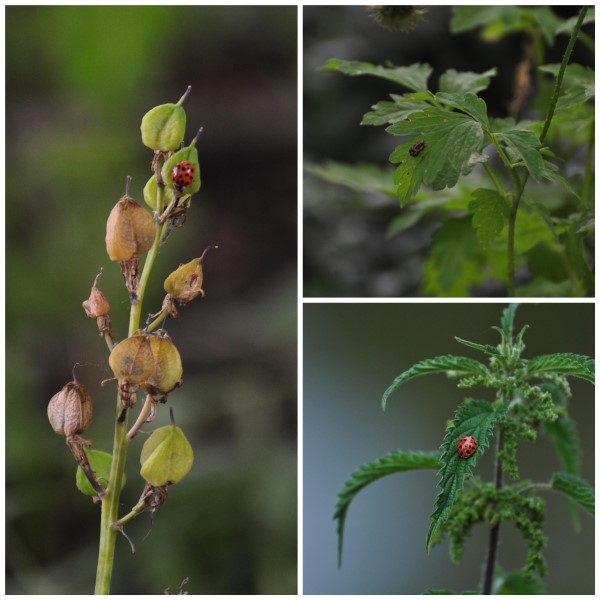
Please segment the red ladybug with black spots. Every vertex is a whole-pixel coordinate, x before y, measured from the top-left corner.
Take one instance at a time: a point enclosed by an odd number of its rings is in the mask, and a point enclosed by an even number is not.
[[[474,437],[470,436],[465,436],[458,441],[457,446],[457,451],[460,458],[466,459],[473,455],[477,447],[477,442]]]
[[[194,168],[193,164],[187,161],[181,161],[174,166],[172,170],[171,177],[173,183],[176,189],[180,192],[191,184],[194,178]]]

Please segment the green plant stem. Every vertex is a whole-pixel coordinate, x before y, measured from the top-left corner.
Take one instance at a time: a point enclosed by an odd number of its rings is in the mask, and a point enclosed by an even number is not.
[[[586,164],[582,187],[581,198],[584,203],[590,202],[592,195],[592,185],[594,162],[595,134],[595,119],[593,119],[590,125],[590,135],[586,160]]]
[[[514,247],[516,220],[520,201],[529,177],[529,171],[526,172],[522,182],[520,182],[515,170],[509,163],[509,169],[516,183],[515,195],[512,204],[509,216],[508,229],[508,247],[507,251],[508,267],[508,296],[515,296],[515,252]],[[561,63],[548,113],[545,120],[543,129],[539,138],[541,143],[543,144],[552,121],[560,93],[563,77],[571,55],[578,34],[580,30],[588,8],[584,6],[581,10],[579,17],[570,38]],[[494,145],[502,158],[504,153],[499,151],[500,145],[496,143]],[[493,142],[495,137],[491,136]]]
[[[498,193],[503,196],[507,196],[501,182],[490,165],[487,162],[483,163],[483,167],[486,172],[492,181]]]
[[[101,527],[95,593],[97,595],[109,594],[113,567],[117,531],[112,526],[117,520],[121,488],[128,447],[127,430],[128,410],[123,420],[118,419],[122,409],[120,400],[117,395],[117,406],[111,468],[107,490],[102,500]],[[142,306],[148,279],[157,254],[166,224],[157,227],[154,242],[146,258],[139,284],[137,304],[131,304],[128,335],[130,336],[139,328]],[[159,184],[157,193],[158,199],[157,206],[161,206],[163,188]]]
[[[482,595],[491,595],[495,568],[500,528],[500,521],[491,527],[488,545],[488,550],[482,590]],[[502,430],[499,426],[498,433],[495,460],[495,487],[497,491],[503,488],[503,475],[502,462],[500,458],[500,453],[503,447]]]

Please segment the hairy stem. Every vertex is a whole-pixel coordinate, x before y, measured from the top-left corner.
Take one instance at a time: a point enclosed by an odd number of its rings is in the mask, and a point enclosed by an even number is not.
[[[482,594],[487,595],[491,595],[492,591],[493,580],[499,539],[500,525],[500,521],[491,527],[488,545],[488,551],[484,576]],[[503,486],[503,477],[502,462],[499,456],[503,446],[502,434],[502,430],[499,426],[498,433],[495,460],[495,489],[500,490]]]
[[[586,164],[582,187],[581,198],[584,203],[590,202],[592,198],[592,185],[594,162],[595,136],[595,119],[593,119],[590,125],[590,135],[586,160]]]
[[[509,218],[508,227],[508,250],[507,254],[508,264],[508,296],[515,296],[515,256],[514,245],[516,222],[519,204],[529,177],[529,171],[526,172],[522,182],[519,182],[519,179],[514,168],[508,167],[517,184]],[[585,5],[581,10],[579,17],[570,38],[561,63],[549,109],[545,120],[543,129],[539,139],[542,144],[543,144],[552,121],[560,93],[563,79],[574,45],[588,9]],[[497,151],[499,146],[495,144]]]
[[[118,520],[119,501],[128,445],[127,431],[128,411],[123,411],[119,398],[117,398],[117,406],[111,468],[108,486],[102,501],[100,540],[96,580],[95,594],[100,595],[109,594],[113,567],[117,530],[111,526]],[[139,285],[137,303],[131,305],[128,335],[130,336],[139,328],[143,301],[147,284],[152,267],[158,251],[165,226],[157,226],[153,245],[146,258]],[[159,184],[157,195],[157,206],[161,206],[163,187]],[[124,412],[124,419],[119,418],[122,412]]]

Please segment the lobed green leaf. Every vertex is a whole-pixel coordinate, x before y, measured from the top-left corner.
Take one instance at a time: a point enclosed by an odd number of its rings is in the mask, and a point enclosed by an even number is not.
[[[382,477],[395,473],[413,470],[435,470],[440,469],[439,452],[418,452],[397,450],[375,461],[361,466],[356,469],[345,483],[339,495],[333,519],[337,521],[338,547],[338,563],[341,565],[344,529],[347,512],[351,502],[360,490]]]
[[[455,340],[462,344],[485,353],[489,355],[498,357],[502,355],[501,354],[497,347],[486,344],[484,345],[469,341],[455,336]]]
[[[534,179],[539,182],[543,175],[545,161],[540,153],[541,144],[535,133],[531,131],[515,130],[509,130],[497,135],[505,141],[510,154],[515,158],[522,160],[525,165]]]
[[[385,67],[366,62],[335,59],[331,59],[320,69],[326,71],[336,71],[351,76],[357,76],[368,75],[382,78],[401,85],[413,91],[427,91],[427,81],[433,70],[431,66],[417,63],[406,67]]]
[[[558,472],[553,474],[551,484],[554,489],[562,492],[593,516],[595,516],[595,494],[594,489],[590,484],[578,477],[571,474]]]
[[[395,190],[391,184],[392,178],[392,172],[390,168],[384,169],[376,165],[366,164],[361,163],[355,164],[345,164],[333,161],[329,161],[323,165],[314,165],[310,164],[305,166],[305,170],[312,175],[328,182],[341,185],[360,192],[381,193],[392,197],[396,196]]]
[[[450,355],[445,355],[430,359],[426,359],[417,363],[394,379],[393,383],[385,391],[382,398],[382,408],[385,410],[389,396],[399,386],[406,381],[415,377],[427,374],[445,372],[452,376],[459,377],[470,375],[486,375],[490,373],[484,364],[469,358]]]
[[[449,69],[440,77],[439,84],[439,91],[450,94],[463,94],[470,92],[474,94],[480,91],[487,89],[490,83],[490,77],[497,75],[497,68],[492,68],[482,73],[468,72],[459,72],[453,69]]]
[[[391,94],[392,102],[388,101],[380,101],[372,107],[372,111],[365,114],[360,124],[377,126],[394,123],[406,119],[409,115],[427,108],[428,104],[422,100],[414,101],[414,95],[410,94],[401,95]]]
[[[477,237],[480,243],[487,245],[498,237],[508,221],[510,206],[506,198],[494,190],[479,188],[472,192],[472,199],[468,206],[469,210],[473,211],[473,225],[476,229]]]
[[[556,354],[538,356],[528,361],[526,373],[528,377],[533,377],[548,373],[552,373],[569,375],[581,378],[595,384],[595,361],[589,357],[570,353],[558,353]]]
[[[494,404],[480,400],[467,399],[460,405],[453,420],[448,425],[442,446],[440,481],[438,486],[441,490],[436,499],[426,542],[426,548],[428,552],[438,530],[446,520],[459,494],[464,487],[464,479],[470,474],[478,459],[489,445],[488,440],[494,429],[496,422],[505,415],[508,408],[508,404],[500,403]],[[474,455],[467,459],[459,458],[456,448],[458,441],[465,436],[473,436],[477,442],[477,448]]]

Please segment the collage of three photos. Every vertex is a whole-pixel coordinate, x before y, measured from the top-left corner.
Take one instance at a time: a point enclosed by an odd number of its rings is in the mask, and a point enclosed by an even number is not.
[[[6,194],[6,262],[5,593],[24,595],[123,594],[272,595],[594,594],[595,352],[595,6],[537,5],[442,5],[10,5],[5,8]]]

